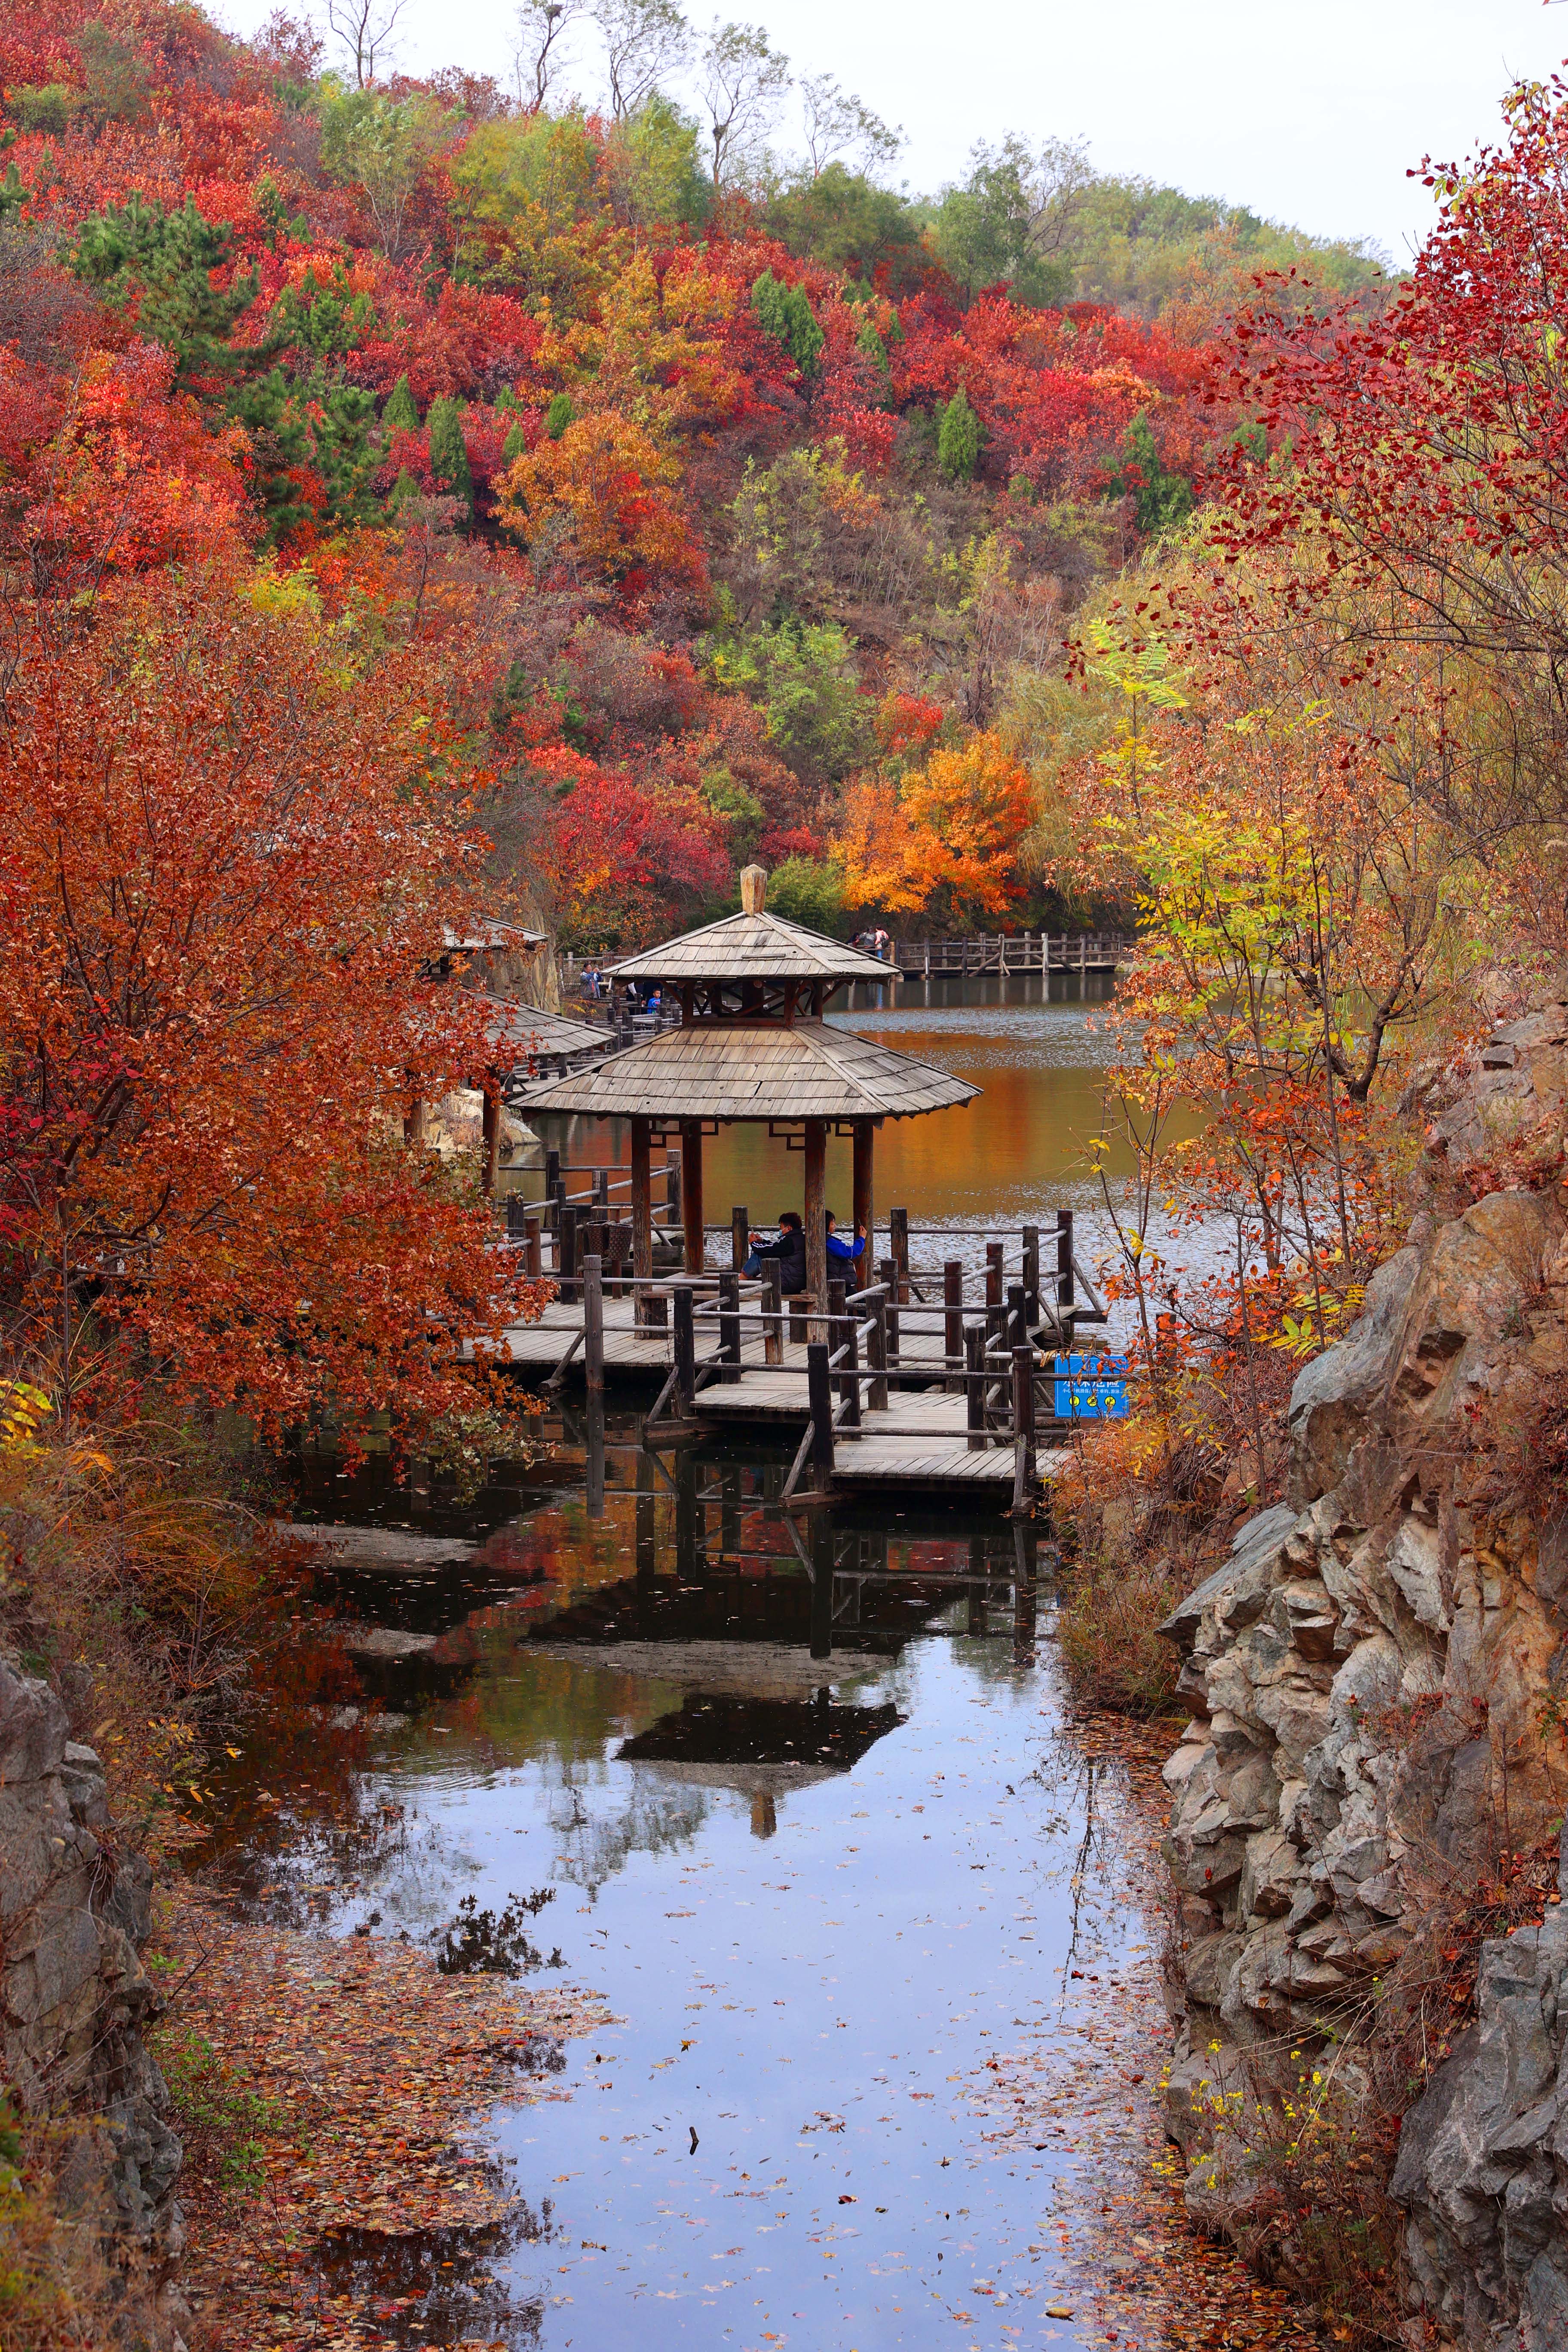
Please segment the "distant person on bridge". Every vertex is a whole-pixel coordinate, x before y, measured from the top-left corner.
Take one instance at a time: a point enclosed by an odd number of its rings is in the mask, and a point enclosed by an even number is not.
[[[749,1234],[751,1248],[743,1271],[749,1277],[760,1275],[763,1258],[777,1258],[780,1263],[780,1285],[782,1296],[793,1296],[805,1291],[807,1280],[806,1251],[803,1219],[797,1212],[786,1211],[779,1214],[777,1237],[770,1241],[755,1230]]]

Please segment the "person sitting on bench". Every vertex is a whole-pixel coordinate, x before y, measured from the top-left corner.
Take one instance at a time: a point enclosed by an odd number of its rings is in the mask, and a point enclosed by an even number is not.
[[[803,1220],[797,1213],[786,1210],[779,1215],[777,1238],[770,1241],[755,1231],[749,1235],[751,1249],[743,1271],[750,1277],[761,1273],[763,1259],[772,1257],[780,1260],[780,1294],[792,1297],[805,1290],[807,1278],[805,1242]]]
[[[826,1213],[826,1252],[829,1261],[858,1261],[864,1253],[868,1238],[864,1223],[857,1225],[853,1241],[838,1235],[835,1213],[828,1210]]]

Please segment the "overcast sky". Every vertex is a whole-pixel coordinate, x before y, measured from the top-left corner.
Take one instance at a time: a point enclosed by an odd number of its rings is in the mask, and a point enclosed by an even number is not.
[[[1084,137],[1099,170],[1144,173],[1195,194],[1213,194],[1318,234],[1371,237],[1403,259],[1431,222],[1430,198],[1404,175],[1426,153],[1456,158],[1497,132],[1499,100],[1512,78],[1551,75],[1568,51],[1568,8],[1531,0],[1320,0],[1269,7],[1249,0],[742,0],[734,14],[761,24],[799,72],[829,71],[910,137],[900,168],[913,190],[928,192],[960,172],[973,141],[1015,129],[1027,137]],[[504,76],[512,50],[512,7],[501,0],[405,0],[395,48],[398,64],[417,73],[452,63]],[[216,12],[237,31],[253,30],[275,0],[216,0]],[[572,85],[587,99],[600,88],[591,34],[578,36]],[[710,15],[700,0],[688,11],[702,26]],[[791,143],[787,119],[777,144]]]

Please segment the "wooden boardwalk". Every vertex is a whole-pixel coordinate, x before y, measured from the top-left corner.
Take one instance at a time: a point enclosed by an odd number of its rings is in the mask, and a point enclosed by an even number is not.
[[[971,1444],[966,1395],[943,1385],[949,1368],[942,1328],[923,1328],[905,1308],[896,1371],[919,1385],[889,1385],[888,1406],[880,1409],[863,1395],[859,1425],[842,1423],[836,1429],[830,1492],[848,1494],[900,1489],[1010,1500],[1016,1483],[1016,1453],[1011,1435],[991,1431],[980,1445]],[[703,1369],[689,1420],[704,1429],[795,1436],[810,1420],[807,1344],[786,1336],[780,1365],[767,1365],[760,1326],[743,1318],[740,1328],[741,1364]],[[631,1299],[608,1297],[603,1302],[605,1376],[664,1381],[674,1369],[673,1333],[636,1330]],[[583,1310],[574,1303],[554,1302],[536,1324],[515,1327],[508,1335],[513,1365],[538,1373],[574,1365],[583,1333]],[[1065,1449],[1046,1443],[1036,1457],[1036,1477],[1047,1483],[1066,1459]],[[699,1324],[706,1349],[717,1324],[706,1319]]]
[[[741,1340],[745,1401],[731,1407],[741,1417],[805,1417],[805,1343],[789,1339],[786,1313],[783,1366],[771,1389],[767,1384],[763,1338],[755,1321],[742,1321]],[[606,1297],[604,1301],[604,1360],[606,1378],[663,1380],[674,1365],[672,1329],[645,1334],[636,1330],[631,1298]],[[584,1313],[579,1301],[555,1299],[538,1322],[510,1327],[504,1336],[511,1366],[529,1371],[552,1371],[584,1332]],[[944,1364],[941,1332],[910,1329],[905,1332],[901,1353],[902,1367],[939,1371]],[[739,1400],[742,1390],[728,1383],[721,1391],[709,1386],[700,1392],[704,1407],[715,1407],[718,1397]],[[716,1325],[710,1317],[698,1324],[700,1353],[712,1344]]]

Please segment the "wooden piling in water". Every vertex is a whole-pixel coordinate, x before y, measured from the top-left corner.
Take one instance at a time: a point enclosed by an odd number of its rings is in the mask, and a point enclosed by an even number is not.
[[[812,1341],[807,1346],[808,1379],[808,1404],[812,1421],[811,1455],[815,1484],[819,1493],[826,1493],[834,1467],[833,1405],[829,1363],[830,1349],[825,1342]]]
[[[1013,1513],[1021,1517],[1030,1507],[1035,1481],[1035,1360],[1033,1348],[1023,1346],[1014,1349],[1012,1362],[1013,1412],[1015,1436],[1015,1469]]]
[[[784,1361],[784,1327],[782,1309],[782,1270],[778,1259],[774,1257],[762,1260],[763,1311],[764,1316],[763,1339],[764,1363],[770,1367],[780,1367]]]
[[[890,1253],[898,1270],[898,1305],[908,1305],[910,1297],[910,1259],[909,1213],[907,1207],[894,1207],[889,1211]]]
[[[673,1290],[673,1352],[678,1391],[684,1409],[689,1413],[695,1402],[695,1346],[693,1294],[689,1282],[681,1282]]]
[[[880,1262],[878,1278],[885,1292],[884,1320],[884,1342],[885,1362],[888,1367],[897,1369],[900,1363],[899,1286],[899,1270],[896,1259],[889,1257]]]
[[[1059,1310],[1070,1312],[1075,1301],[1074,1255],[1074,1213],[1069,1208],[1058,1211],[1057,1224],[1058,1306]]]
[[[986,1334],[982,1327],[976,1325],[966,1328],[964,1338],[966,1373],[966,1446],[969,1451],[984,1451],[985,1447],[985,1354]]]
[[[721,1377],[727,1385],[738,1382],[741,1377],[742,1351],[740,1311],[740,1274],[731,1268],[721,1273],[718,1278],[720,1350],[725,1363]]]
[[[868,1385],[867,1401],[868,1410],[886,1412],[889,1402],[889,1385],[885,1376],[888,1360],[888,1304],[886,1289],[880,1288],[871,1303],[870,1326],[868,1335],[868,1365],[875,1376]]]
[[[584,1256],[582,1273],[584,1377],[591,1407],[596,1397],[602,1412],[604,1391],[604,1332],[602,1258],[597,1252],[590,1252]]]
[[[944,1351],[948,1364],[954,1373],[962,1369],[963,1359],[963,1268],[962,1261],[949,1259],[943,1265],[943,1291],[945,1310]]]

